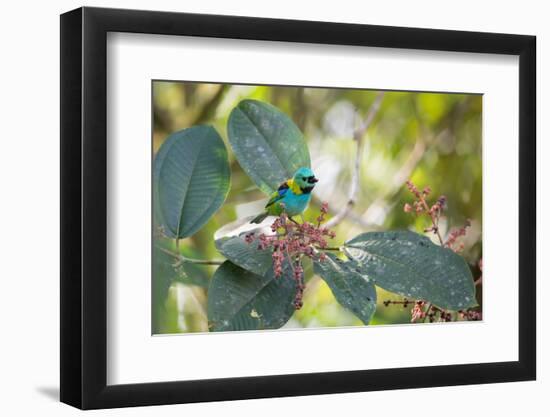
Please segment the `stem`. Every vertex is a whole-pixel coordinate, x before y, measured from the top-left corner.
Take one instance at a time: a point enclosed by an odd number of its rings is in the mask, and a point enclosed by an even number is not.
[[[171,251],[162,247],[157,246],[159,250],[177,259],[177,261],[174,265],[175,268],[185,262],[200,265],[221,265],[225,261],[219,260],[203,260],[188,258],[180,254]]]
[[[434,233],[437,235],[439,241],[441,246],[444,246],[444,243],[439,231],[438,220],[438,218],[436,214],[431,212],[429,207],[425,199],[423,194],[421,192],[419,199],[422,204],[424,207],[427,213],[429,213],[432,223]]]
[[[340,251],[343,249],[340,247],[327,247],[321,248],[323,247],[316,247],[318,246],[314,247],[319,250],[330,251]]]
[[[416,301],[414,300],[385,300],[387,301],[383,301],[383,303],[387,303],[388,305],[392,304],[399,305],[404,304],[402,305],[416,304]]]
[[[429,302],[428,301],[427,306],[425,313],[425,316],[423,320],[423,323],[425,323],[431,308],[432,304]]]

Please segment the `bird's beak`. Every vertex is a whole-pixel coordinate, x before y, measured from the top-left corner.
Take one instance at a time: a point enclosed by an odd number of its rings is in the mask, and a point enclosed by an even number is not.
[[[310,178],[308,182],[315,184],[316,183],[319,181],[316,177],[311,177],[313,178]]]

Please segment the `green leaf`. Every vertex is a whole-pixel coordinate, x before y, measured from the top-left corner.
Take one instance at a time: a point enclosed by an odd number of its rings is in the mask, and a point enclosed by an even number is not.
[[[192,235],[201,228],[220,207],[224,202],[229,190],[230,180],[230,170],[225,145],[215,129],[209,126],[196,126],[172,134],[168,137],[159,150],[155,158],[153,182],[155,210],[159,223],[163,225],[165,233],[169,236],[175,238],[182,238]]]
[[[358,270],[372,278],[377,285],[387,290],[410,298],[426,300],[443,309],[458,310],[476,306],[475,288],[471,271],[463,258],[449,249],[433,244],[427,237],[408,231],[380,232],[364,233],[345,243],[344,248],[346,255],[357,263]]]
[[[264,275],[272,264],[271,250],[259,250],[257,236],[261,233],[270,233],[271,229],[266,230],[256,224],[251,224],[250,220],[256,216],[249,216],[224,225],[214,233],[215,245],[219,252],[235,264],[243,268],[260,275]],[[243,237],[249,234],[255,235],[255,240],[248,244]]]
[[[224,238],[215,241],[215,246],[224,256],[235,264],[247,270],[260,275],[264,275],[272,266],[272,254],[271,250],[259,250],[257,239],[250,243],[247,243],[242,237],[236,236]]]
[[[301,132],[288,116],[272,105],[254,100],[243,100],[232,110],[228,122],[228,133],[229,141],[240,165],[261,190],[268,194],[277,189],[280,183],[293,176],[300,167],[310,167],[310,157],[307,145]]]
[[[354,314],[365,324],[369,323],[376,309],[376,291],[374,283],[361,271],[359,271],[354,262],[345,262],[333,254],[327,253],[327,258],[321,262],[317,260],[314,261],[314,271],[318,275],[327,283],[337,301]]]
[[[243,269],[227,260],[217,269],[210,286],[208,298],[208,318],[211,331],[276,329],[282,327],[289,319],[294,311],[295,284],[288,267],[280,278],[275,278],[272,269],[262,276]]]

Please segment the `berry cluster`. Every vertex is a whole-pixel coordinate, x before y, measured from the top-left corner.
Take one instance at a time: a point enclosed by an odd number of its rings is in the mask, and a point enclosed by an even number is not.
[[[424,318],[428,318],[429,322],[432,323],[436,321],[436,320],[440,322],[451,322],[452,320],[452,316],[450,312],[440,309],[432,305],[431,305],[424,314],[425,314]]]
[[[453,321],[452,313],[429,304],[421,300],[410,300],[405,298],[402,300],[387,300],[383,301],[383,305],[387,307],[391,305],[402,305],[405,309],[411,304],[414,306],[411,310],[411,322],[414,323],[420,321],[425,321],[427,320],[431,323],[438,321],[439,322],[449,322]],[[481,312],[472,310],[459,310],[457,313],[461,320],[471,321],[481,320]]]
[[[468,228],[471,226],[471,222],[468,218],[463,227],[451,229],[445,242],[442,238],[439,227],[439,222],[443,213],[446,208],[447,200],[445,196],[440,196],[432,205],[427,200],[432,191],[430,187],[425,187],[422,191],[414,184],[409,180],[405,184],[415,198],[412,204],[406,203],[403,208],[406,213],[413,213],[417,215],[425,215],[429,217],[431,222],[431,226],[423,231],[427,233],[432,231],[437,237],[441,245],[459,253],[464,248],[464,244],[460,240],[460,238],[466,236]],[[422,300],[413,301],[406,299],[399,301],[387,300],[383,302],[386,307],[393,304],[399,304],[406,308],[410,304],[414,303],[411,313],[411,322],[424,321],[429,320],[430,322],[439,321],[447,322],[452,320],[452,314],[428,303]],[[481,312],[472,310],[458,311],[458,317],[464,320],[481,320]],[[475,283],[477,285],[481,285],[481,275]],[[480,271],[482,269],[482,262],[480,259],[479,264]]]
[[[418,300],[420,301],[416,301],[414,306],[412,310],[411,311],[411,322],[413,323],[420,319],[425,319],[427,313],[428,312],[423,310],[423,307],[425,303],[424,301]]]
[[[426,310],[423,309],[427,302],[419,300],[415,302],[415,304],[411,312],[411,322],[413,323],[419,320],[423,320],[424,322],[427,318],[431,324],[436,321],[443,322],[448,322],[452,321],[452,317],[451,313],[444,310],[438,308],[432,305],[428,305]]]
[[[457,242],[458,238],[462,236],[466,236],[467,230],[471,225],[471,222],[468,218],[465,223],[462,227],[458,228],[454,228],[450,231],[446,241],[445,246],[456,252],[461,252],[464,247],[464,242]]]
[[[465,320],[473,321],[477,321],[482,319],[482,315],[480,311],[469,310],[465,311],[461,310],[457,312],[461,318]]]
[[[446,241],[443,241],[439,228],[439,221],[446,207],[447,199],[445,196],[440,196],[435,203],[431,204],[426,200],[432,191],[429,186],[420,191],[416,185],[409,180],[406,183],[408,190],[416,197],[412,204],[406,203],[403,210],[408,213],[413,212],[417,215],[425,214],[430,218],[432,225],[424,230],[425,233],[432,232],[437,236],[441,245],[447,247],[456,252],[461,252],[465,245],[458,239],[467,235],[467,229],[471,226],[471,222],[468,218],[461,228],[453,228],[449,233]]]
[[[321,226],[328,212],[328,203],[323,203],[320,209],[320,215],[316,218],[317,224],[307,222],[299,223],[288,217],[285,212],[275,219],[271,226],[273,234],[269,235],[263,234],[256,236],[252,233],[245,235],[245,242],[251,243],[257,240],[259,250],[272,249],[273,271],[277,278],[282,277],[285,259],[292,270],[294,280],[296,284],[296,295],[294,301],[294,305],[297,310],[303,306],[304,278],[304,273],[302,262],[304,256],[321,261],[326,260],[326,255],[319,251],[328,247],[327,239],[335,238],[335,232]]]
[[[418,215],[424,214],[430,217],[432,225],[424,231],[426,232],[433,232],[438,238],[442,245],[443,241],[439,232],[439,220],[446,206],[447,200],[445,196],[440,196],[432,206],[427,202],[427,198],[431,193],[431,187],[425,187],[421,192],[409,179],[406,183],[408,190],[416,197],[412,204],[404,204],[404,211],[408,213],[413,212]]]

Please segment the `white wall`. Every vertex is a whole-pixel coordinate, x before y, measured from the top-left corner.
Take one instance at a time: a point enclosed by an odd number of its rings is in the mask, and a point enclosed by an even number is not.
[[[59,13],[81,6],[81,2],[63,0],[55,2],[4,2],[1,15],[0,92],[2,149],[0,153],[0,187],[2,198],[0,205],[0,322],[3,330],[0,348],[0,409],[3,415],[74,415],[77,411],[57,402],[58,382],[58,356],[59,190],[58,184],[59,90]],[[193,2],[158,0],[88,1],[87,6],[99,6],[242,15],[408,26],[534,34],[538,37],[539,186],[539,213],[550,204],[549,191],[543,192],[543,181],[550,178],[550,167],[541,163],[550,150],[541,138],[550,134],[550,123],[541,117],[548,108],[550,85],[543,73],[549,73],[550,34],[544,2],[527,0],[521,2],[485,1],[463,0],[459,2],[419,1],[368,2],[341,0],[337,2],[299,2],[295,0],[264,2],[253,0],[204,0]],[[103,411],[98,415],[220,415],[253,415],[270,416],[307,413],[329,416],[346,411],[353,415],[380,415],[415,414],[456,416],[471,415],[516,415],[543,409],[548,400],[544,396],[550,389],[550,367],[544,353],[548,351],[550,309],[540,303],[550,289],[547,278],[550,268],[541,262],[539,268],[539,378],[537,382],[307,397]],[[548,235],[550,226],[548,218],[539,215],[538,236]],[[550,248],[546,239],[539,239],[539,260]]]

